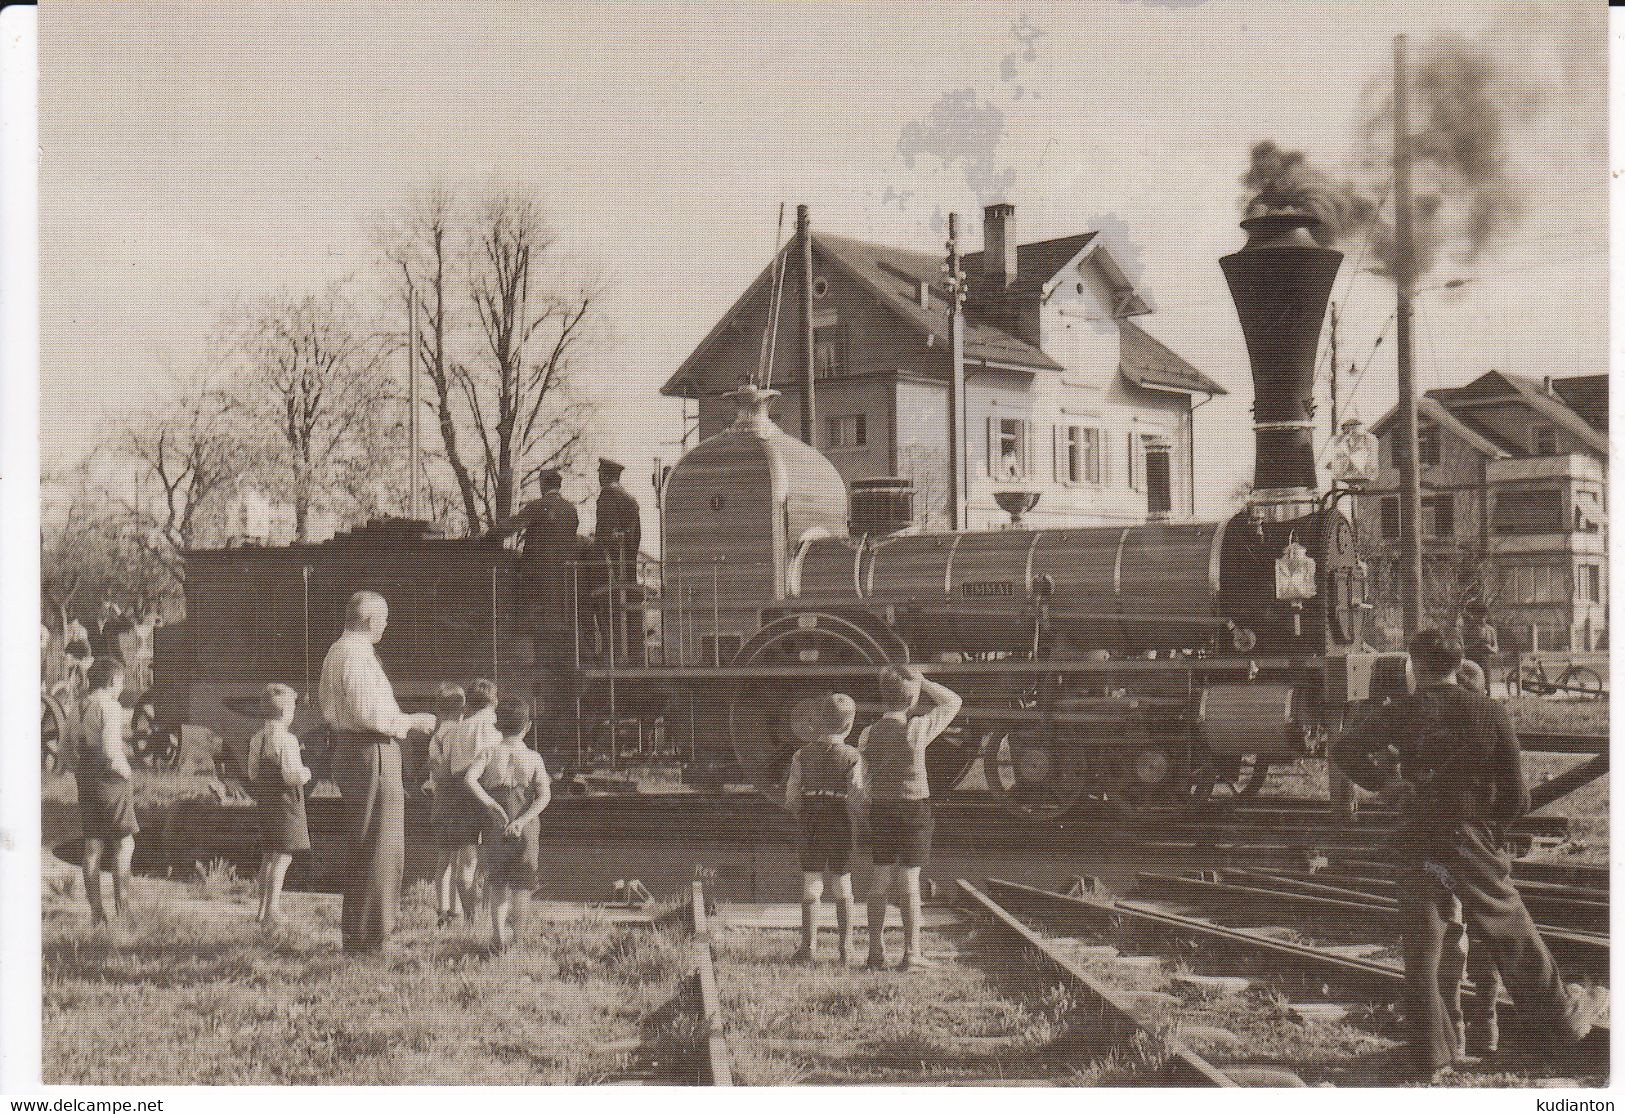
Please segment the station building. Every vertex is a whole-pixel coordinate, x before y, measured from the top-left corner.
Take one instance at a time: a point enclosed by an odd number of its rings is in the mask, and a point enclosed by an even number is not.
[[[1035,528],[1185,519],[1194,515],[1193,408],[1225,390],[1158,341],[1139,321],[1152,312],[1095,232],[1018,245],[1013,205],[996,204],[984,212],[984,250],[963,257],[969,290],[965,307],[967,523],[971,529],[994,528],[1010,521],[994,500],[997,490],[1025,490],[1039,495],[1023,524]],[[917,523],[927,529],[947,528],[947,384],[951,374],[949,299],[941,254],[903,250],[813,231],[811,272],[817,425],[813,441],[846,480],[903,475],[915,484]],[[720,396],[757,373],[775,269],[770,263],[663,386],[663,394],[696,401],[700,438],[719,432],[733,418],[734,407]],[[795,237],[787,244],[772,386],[783,393],[773,415],[782,428],[800,438],[798,379],[805,356],[800,314],[801,247]]]

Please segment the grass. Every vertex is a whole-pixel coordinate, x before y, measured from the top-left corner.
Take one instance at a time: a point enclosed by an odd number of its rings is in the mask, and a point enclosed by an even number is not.
[[[215,790],[211,787],[220,784],[213,776],[197,773],[135,768],[132,784],[136,808],[162,808],[187,801],[215,799]],[[70,772],[42,773],[41,792],[42,805],[56,805],[75,806],[77,798],[74,777]]]
[[[93,931],[69,873],[48,874],[43,897],[43,1021],[45,1081],[54,1084],[585,1084],[641,1074],[674,1081],[685,1035],[675,1002],[688,957],[680,937],[669,931],[619,926],[588,909],[573,919],[545,922],[534,914],[519,945],[501,956],[489,956],[483,931],[465,927],[435,931],[431,892],[425,883],[407,891],[395,949],[385,958],[345,958],[338,947],[338,901],[331,897],[285,894],[285,923],[271,930],[253,925],[249,886],[227,869],[211,866],[190,883],[137,879],[132,923]]]
[[[834,1084],[898,1085],[1039,1081],[1074,1084],[1121,1080],[1146,1066],[1127,1054],[1102,1048],[1068,995],[1028,968],[1013,974],[1007,952],[977,930],[954,928],[925,933],[925,950],[938,964],[925,970],[872,972],[858,967],[842,969],[833,962],[833,943],[825,936],[822,962],[815,967],[788,964],[797,939],[790,933],[735,928],[720,932],[715,947],[723,1014],[737,1082],[745,1085]],[[860,929],[855,960],[861,960],[868,945]],[[898,941],[888,941],[894,962]]]

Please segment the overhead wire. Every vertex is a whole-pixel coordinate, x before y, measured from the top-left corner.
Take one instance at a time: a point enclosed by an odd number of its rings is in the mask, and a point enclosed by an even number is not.
[[[766,389],[771,386],[771,376],[775,357],[780,303],[782,294],[785,254],[782,236],[786,204],[781,201],[775,238],[774,266],[768,311],[768,321],[764,331],[755,384],[760,389]]]

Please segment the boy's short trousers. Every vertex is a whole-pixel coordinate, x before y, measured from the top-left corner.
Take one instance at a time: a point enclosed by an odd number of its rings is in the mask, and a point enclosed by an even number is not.
[[[930,799],[916,800],[873,800],[870,806],[870,845],[874,864],[919,867],[926,865],[930,855],[934,826]]]
[[[85,838],[114,842],[126,837],[139,834],[140,828],[136,816],[131,782],[115,774],[85,771],[76,775],[77,791],[82,834]]]
[[[480,842],[482,832],[490,820],[484,807],[472,794],[461,777],[448,776],[435,779],[435,790],[430,810],[432,830],[437,847],[449,850]]]
[[[853,847],[853,829],[846,799],[830,797],[805,797],[802,802],[801,815],[800,868],[804,871],[815,872],[849,873]]]

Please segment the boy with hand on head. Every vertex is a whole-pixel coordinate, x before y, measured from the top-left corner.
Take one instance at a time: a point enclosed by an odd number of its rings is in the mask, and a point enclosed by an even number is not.
[[[792,711],[792,729],[803,745],[792,758],[786,789],[786,806],[801,821],[800,866],[803,873],[801,946],[792,959],[798,962],[812,962],[815,953],[817,908],[822,896],[825,873],[833,876],[839,940],[839,962],[844,966],[850,958],[853,895],[850,872],[853,838],[853,813],[861,810],[864,792],[863,763],[859,751],[845,742],[855,720],[856,703],[846,694],[835,693],[802,701]]]
[[[548,806],[551,796],[550,780],[541,756],[529,748],[525,739],[532,722],[527,703],[505,699],[496,705],[495,722],[502,741],[476,756],[465,774],[465,785],[489,816],[479,851],[486,873],[487,899],[490,904],[494,950],[504,951],[519,935],[528,898],[536,886],[539,861],[537,816]]]
[[[259,906],[257,922],[272,925],[280,920],[280,899],[286,874],[295,852],[310,850],[303,789],[313,776],[302,760],[299,741],[290,731],[297,704],[297,693],[288,685],[273,683],[265,688],[259,705],[265,724],[250,740],[246,764],[261,830],[262,862],[258,876]]]
[[[885,968],[884,926],[889,897],[895,893],[903,918],[905,949],[899,969],[927,966],[920,947],[921,910],[920,871],[929,858],[933,828],[924,750],[947,728],[962,707],[961,696],[926,678],[910,666],[882,668],[878,680],[884,715],[861,734],[857,745],[864,758],[870,797],[870,837],[874,869],[868,903],[869,947],[867,966],[874,970]],[[922,698],[930,699],[931,707],[925,714],[911,717],[910,712]]]
[[[123,709],[118,699],[124,687],[124,668],[113,658],[99,658],[88,667],[88,693],[83,703],[74,767],[84,851],[82,868],[87,899],[95,926],[109,923],[102,901],[101,860],[109,846],[114,851],[114,916],[124,916],[128,909],[135,835],[139,833],[133,800],[132,771],[123,732]]]

